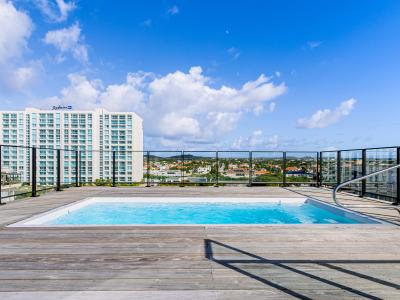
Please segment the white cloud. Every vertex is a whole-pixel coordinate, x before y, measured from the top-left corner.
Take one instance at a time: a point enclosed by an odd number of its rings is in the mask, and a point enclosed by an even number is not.
[[[67,53],[71,53],[74,58],[82,63],[86,63],[88,60],[87,46],[84,43],[83,38],[81,34],[81,29],[79,23],[76,23],[69,27],[57,30],[49,31],[45,35],[44,42],[49,45],[52,45],[60,51],[61,55],[58,60],[61,61],[63,60],[63,54]]]
[[[211,132],[220,134],[229,132],[235,129],[237,124],[241,117],[242,113],[243,112],[209,112],[207,115],[206,120],[208,128]]]
[[[87,77],[77,74],[69,74],[68,77],[71,85],[61,90],[61,98],[63,103],[72,105],[74,107],[78,107],[82,109],[91,109],[95,107],[98,100],[100,96],[101,83],[97,80],[90,81],[85,78]]]
[[[175,5],[171,7],[167,10],[167,15],[172,15],[170,16],[178,14],[180,11],[178,7],[178,6]]]
[[[274,112],[276,107],[276,103],[274,102],[270,102],[272,103],[269,103],[268,111],[270,112]]]
[[[241,53],[240,52],[237,48],[233,47],[232,47],[227,50],[228,54],[233,58],[231,59],[237,60],[239,57]]]
[[[56,2],[60,11],[60,19],[62,20],[66,20],[68,16],[68,15],[72,10],[76,8],[75,3],[71,1],[72,2],[66,2],[63,0],[56,0]]]
[[[276,103],[275,102],[270,102],[267,106],[267,110],[262,103],[256,104],[253,110],[254,115],[258,116],[264,113],[264,112],[268,112],[270,113],[274,112],[276,105]]]
[[[43,67],[40,61],[32,61],[19,65],[14,64],[10,65],[5,65],[0,68],[0,87],[1,91],[5,94],[16,92],[21,92],[25,94],[29,92],[28,88],[34,84],[37,80],[43,68]]]
[[[33,29],[33,24],[29,16],[25,13],[16,9],[11,1],[4,0],[0,0],[0,65],[6,63],[10,59],[19,57],[27,47],[27,40],[30,36]]]
[[[26,62],[23,58],[24,51],[28,49],[27,42],[33,30],[34,26],[29,16],[24,12],[16,9],[11,1],[0,0],[0,89],[2,94],[6,94],[14,92],[27,92],[26,87],[34,81],[41,66],[40,62],[34,61]]]
[[[143,27],[144,26],[147,27],[151,27],[153,23],[151,19],[147,19],[141,23]]]
[[[68,2],[63,0],[35,0],[35,4],[40,10],[50,21],[55,22],[60,22],[65,21],[68,17],[68,16],[76,7],[75,3],[72,1]]]
[[[129,73],[126,79],[126,83],[120,84],[108,85],[101,94],[99,100],[99,104],[100,106],[112,111],[114,110],[125,111],[133,111],[144,112],[145,94],[141,89],[143,85],[143,81],[146,77],[151,76],[151,74],[145,73]]]
[[[253,112],[255,116],[257,116],[261,115],[264,111],[264,105],[260,103],[256,105],[255,105],[253,109]]]
[[[199,136],[201,132],[200,125],[199,121],[193,117],[189,116],[183,116],[178,113],[174,112],[170,112],[160,117],[159,124],[157,133],[165,138],[188,137],[194,137]]]
[[[336,108],[334,110],[328,109],[319,110],[315,113],[309,118],[302,118],[297,121],[298,128],[324,128],[328,126],[338,122],[340,120],[345,116],[349,115],[356,103],[356,99],[352,98],[343,102]]]
[[[21,67],[14,71],[15,77],[16,79],[19,84],[23,85],[27,82],[31,80],[33,77],[34,72],[32,68],[30,67]]]
[[[19,67],[15,72],[16,77],[19,81],[24,82],[31,79],[33,75],[33,68],[29,67]]]
[[[105,86],[98,80],[91,80],[80,74],[69,74],[70,85],[62,90],[60,96],[47,99],[41,102],[46,106],[58,104],[71,105],[78,109],[92,109],[96,107],[104,107],[112,111],[135,111],[144,118],[146,134],[149,136],[173,140],[181,139],[195,143],[215,142],[224,134],[235,129],[243,114],[253,110],[256,106],[261,105],[285,93],[287,89],[284,83],[276,85],[266,76],[260,75],[258,79],[245,83],[240,89],[226,86],[215,88],[210,85],[211,79],[203,75],[201,67],[193,67],[186,73],[178,71],[161,76],[142,72],[128,74],[124,83]]]
[[[279,139],[278,135],[273,135],[268,137],[264,136],[263,131],[259,129],[252,132],[250,136],[246,137],[241,136],[235,140],[232,145],[232,148],[238,150],[244,149],[249,150],[259,149],[272,150],[276,150],[279,146]]]
[[[192,67],[188,73],[177,71],[155,79],[148,84],[149,100],[146,106],[148,110],[148,119],[154,119],[174,111],[178,116],[195,118],[201,125],[201,136],[193,134],[191,138],[202,138],[211,139],[220,134],[234,129],[244,111],[251,110],[257,105],[268,101],[286,92],[286,87],[284,84],[276,85],[269,81],[270,79],[262,75],[256,80],[245,83],[240,89],[224,86],[218,88],[214,88],[209,85],[210,78],[203,76],[201,67]],[[152,122],[146,126],[152,134],[156,134],[164,132],[168,129],[161,127],[161,123]]]
[[[336,151],[339,149],[337,147],[333,146],[329,146],[325,147],[321,150],[324,151]]]
[[[309,41],[308,43],[307,41],[307,45],[310,49],[314,49],[319,47],[322,43],[322,41]]]

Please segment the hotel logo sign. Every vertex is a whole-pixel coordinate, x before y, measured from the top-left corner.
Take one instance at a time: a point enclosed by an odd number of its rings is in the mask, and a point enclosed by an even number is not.
[[[72,106],[70,105],[65,106],[59,105],[57,106],[52,106],[52,110],[72,110]]]

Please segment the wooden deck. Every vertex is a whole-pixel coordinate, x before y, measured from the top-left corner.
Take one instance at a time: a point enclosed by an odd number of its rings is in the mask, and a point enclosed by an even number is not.
[[[162,188],[85,188],[70,188],[63,192],[54,192],[35,198],[13,202],[0,207],[0,299],[160,299],[261,299],[353,299],[357,298],[378,299],[400,299],[400,227],[395,225],[293,225],[249,226],[182,226],[54,228],[10,228],[6,225],[59,206],[92,196],[195,196],[302,197],[306,195],[329,200],[329,191],[311,188],[300,188],[296,189],[231,187],[217,188],[208,187]],[[368,212],[396,222],[399,218],[390,210],[380,212],[368,208]],[[342,195],[346,202],[363,201],[356,197]]]

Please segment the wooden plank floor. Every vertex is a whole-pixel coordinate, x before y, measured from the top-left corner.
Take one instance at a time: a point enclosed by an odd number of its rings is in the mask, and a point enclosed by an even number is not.
[[[254,299],[353,299],[357,298],[376,299],[400,299],[400,227],[395,225],[292,225],[250,226],[182,226],[54,228],[10,228],[5,225],[47,210],[91,196],[223,196],[238,197],[242,196],[301,197],[305,192],[317,194],[322,191],[314,189],[292,191],[279,188],[248,188],[244,187],[214,188],[87,188],[71,189],[58,193],[49,193],[38,198],[16,201],[0,207],[0,299],[219,299],[243,299],[247,297]]]

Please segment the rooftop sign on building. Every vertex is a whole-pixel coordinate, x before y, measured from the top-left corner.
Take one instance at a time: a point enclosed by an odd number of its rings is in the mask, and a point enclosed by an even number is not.
[[[52,106],[52,110],[72,110],[72,106],[70,105],[65,106],[59,105],[57,106]]]

